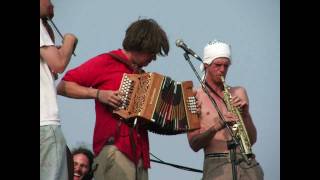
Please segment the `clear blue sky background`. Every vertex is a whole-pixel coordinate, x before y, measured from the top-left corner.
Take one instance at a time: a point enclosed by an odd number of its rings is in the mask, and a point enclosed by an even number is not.
[[[170,48],[169,56],[160,58],[147,67],[147,71],[160,73],[169,76],[177,81],[192,80],[196,86],[200,86],[198,80],[183,56],[183,51],[175,46],[175,40],[180,38],[199,55],[203,57],[203,48],[208,41],[215,39],[220,39],[232,44],[233,63],[229,69],[227,83],[233,86],[240,85],[246,87],[250,101],[250,110],[258,132],[258,142],[252,147],[264,171],[266,180],[275,180],[280,179],[280,4],[279,0],[203,0],[193,1],[163,0],[159,1],[153,0],[138,0],[134,1],[124,0],[111,1],[103,0],[53,0],[55,7],[55,16],[53,20],[62,33],[70,32],[75,34],[80,39],[76,51],[77,56],[72,58],[67,70],[76,67],[92,57],[110,50],[120,48],[126,29],[130,23],[142,17],[155,19],[166,31],[170,42]],[[63,129],[68,145],[72,148],[80,144],[86,144],[91,148],[95,117],[93,100],[81,100],[71,99],[59,96],[58,98]],[[189,147],[186,135],[166,136],[150,133],[150,148],[152,153],[164,161],[198,169],[202,169],[203,151],[193,152]],[[151,168],[149,172],[149,179],[153,180],[174,179],[194,180],[201,179],[201,173],[185,171],[161,164],[151,163]],[[192,58],[193,63],[198,70],[200,63]],[[57,43],[62,39],[57,38]]]

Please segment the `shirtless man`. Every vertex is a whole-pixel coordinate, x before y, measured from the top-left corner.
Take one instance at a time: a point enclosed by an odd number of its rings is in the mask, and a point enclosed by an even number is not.
[[[225,180],[232,179],[232,168],[227,141],[232,139],[230,133],[225,127],[217,112],[206,93],[200,88],[196,90],[196,96],[198,103],[201,125],[200,129],[188,133],[188,140],[191,148],[196,152],[203,148],[205,156],[203,168],[203,180]],[[212,96],[227,122],[233,122],[239,119],[236,116],[230,112],[228,112],[223,99],[223,93],[224,87],[220,77],[222,76],[226,77],[227,72],[231,62],[231,49],[229,44],[218,41],[208,43],[204,49],[204,64],[199,68],[206,73],[204,74],[203,80],[209,91],[210,96]],[[250,114],[249,111],[249,100],[245,88],[241,87],[233,87],[229,90],[232,95],[231,103],[236,107],[242,109],[242,117],[248,133],[251,144],[252,146],[256,141],[257,137],[257,133]],[[243,180],[247,179],[254,180],[259,180],[263,179],[263,170],[255,158],[254,153],[248,156],[251,163],[248,165],[244,160],[237,165],[237,180]],[[237,159],[242,158],[238,147],[237,147]]]

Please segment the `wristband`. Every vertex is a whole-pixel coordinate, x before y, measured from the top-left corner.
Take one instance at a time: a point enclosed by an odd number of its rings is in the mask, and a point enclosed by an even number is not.
[[[96,99],[99,100],[99,97],[100,89],[98,89],[96,95]]]

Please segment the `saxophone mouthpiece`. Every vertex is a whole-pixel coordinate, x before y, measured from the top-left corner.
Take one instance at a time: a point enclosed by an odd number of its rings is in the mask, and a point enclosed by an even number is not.
[[[222,76],[220,77],[223,83],[225,82],[224,76]]]

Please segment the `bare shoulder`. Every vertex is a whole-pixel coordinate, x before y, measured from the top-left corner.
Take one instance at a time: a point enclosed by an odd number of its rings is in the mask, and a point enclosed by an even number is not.
[[[232,89],[230,90],[232,94],[242,97],[246,97],[247,99],[247,92],[245,88],[246,87],[240,86],[235,86],[230,88]]]
[[[201,96],[203,96],[204,92],[202,88],[200,87],[195,87],[197,88],[193,88],[193,92],[194,92],[196,97],[199,98]]]
[[[242,92],[246,92],[246,91],[245,87],[241,86],[233,86],[235,87],[231,87],[231,90],[235,91],[233,92],[238,92],[238,91]]]

